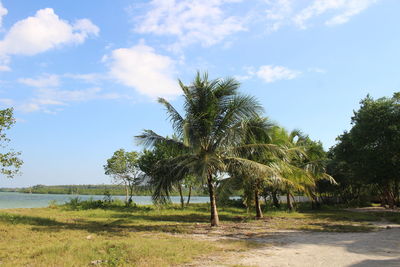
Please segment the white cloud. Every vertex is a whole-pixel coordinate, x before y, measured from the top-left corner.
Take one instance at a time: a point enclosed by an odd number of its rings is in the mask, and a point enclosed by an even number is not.
[[[110,70],[109,73],[112,78],[127,86],[132,87],[142,94],[149,96],[153,98],[162,96],[166,97],[177,96],[180,92],[177,82],[174,78],[175,74],[175,61],[168,57],[156,53],[153,48],[142,43],[130,48],[122,48],[113,50],[111,54],[105,57],[105,60],[109,66]]]
[[[300,11],[293,19],[296,26],[303,29],[307,28],[307,21],[313,18],[329,12],[335,14],[327,20],[326,20],[325,24],[330,26],[345,23],[349,21],[351,17],[356,15],[360,13],[366,9],[370,6],[379,0],[319,0],[315,0],[312,4]]]
[[[106,79],[105,75],[104,74],[96,73],[77,74],[76,74],[69,73],[62,75],[67,78],[68,78],[82,81],[86,83],[97,84],[102,80]]]
[[[6,34],[3,40],[0,41],[0,57],[4,65],[8,64],[10,55],[27,55],[31,56],[52,49],[59,47],[66,44],[79,44],[85,41],[85,39],[92,35],[96,36],[99,32],[99,28],[87,19],[81,19],[72,24],[67,21],[60,19],[53,9],[49,8],[45,8],[37,11],[35,15],[22,20],[15,23]]]
[[[259,78],[260,78],[266,82],[269,83],[275,82],[279,80],[290,80],[295,78],[299,76],[301,73],[300,71],[292,70],[282,66],[280,66],[264,65],[259,68],[255,73],[255,75]]]
[[[195,43],[199,43],[206,47],[216,44],[224,40],[229,36],[237,32],[246,30],[240,17],[233,16],[229,16],[225,14],[223,5],[228,3],[237,2],[241,0],[205,0],[201,1],[181,0],[152,0],[150,3],[150,10],[143,16],[136,17],[137,24],[134,30],[139,33],[148,33],[158,35],[166,35],[175,36],[178,40],[172,47],[172,49],[178,50],[185,46]]]
[[[292,0],[277,0],[275,1],[267,1],[267,5],[269,5],[269,7],[266,11],[266,17],[269,23],[268,24],[268,28],[269,32],[276,31],[284,25],[286,19],[292,15],[293,9],[292,4]]]
[[[33,102],[28,102],[30,103],[25,103],[17,107],[17,109],[23,112],[33,112],[41,110],[41,107],[37,104]]]
[[[67,90],[59,88],[63,79],[74,79],[88,83],[93,83],[95,84],[104,79],[109,79],[108,75],[102,75],[98,73],[80,74],[73,74],[67,73],[62,75],[50,74],[44,74],[35,78],[22,78],[18,79],[19,83],[29,86],[34,87],[33,92],[33,96],[25,99],[16,101],[9,99],[0,99],[0,104],[11,104],[19,110],[23,112],[33,112],[38,111],[53,114],[61,110],[60,107],[67,106],[72,103],[89,101],[99,99],[112,99],[129,98],[129,96],[122,95],[116,92],[104,92],[100,87],[94,87],[85,89]]]
[[[328,72],[324,69],[316,67],[314,67],[306,69],[310,72],[313,72],[323,74],[327,73]]]
[[[60,104],[64,104],[67,102],[78,102],[90,100],[96,98],[101,90],[101,88],[90,88],[83,90],[66,90],[44,89],[40,89],[38,92],[39,97],[42,104],[53,104],[55,105]]]
[[[39,88],[58,87],[60,84],[60,80],[58,75],[52,75],[46,74],[48,75],[44,75],[35,79],[31,78],[22,78],[18,79],[18,83],[19,82],[26,85]]]
[[[232,76],[237,80],[240,81],[244,81],[248,80],[252,78],[252,75],[234,75],[236,76]]]
[[[5,65],[0,65],[0,71],[10,71],[11,70],[9,66]],[[1,63],[1,59],[0,61]]]
[[[119,98],[119,95],[113,94],[108,94],[102,93],[102,88],[92,88],[80,90],[70,90],[48,89],[38,89],[36,92],[36,96],[21,104],[16,107],[23,112],[30,112],[41,111],[49,113],[55,113],[50,107],[59,106],[65,106],[71,103],[78,102],[83,102],[92,100],[97,99],[112,99]]]
[[[247,73],[244,75],[238,75],[234,77],[241,81],[244,81],[256,77],[260,79],[267,83],[271,83],[276,82],[280,80],[288,80],[295,79],[303,73],[301,71],[289,69],[289,68],[281,66],[267,65],[263,65],[257,68],[249,66],[243,68]]]
[[[0,28],[2,27],[2,23],[3,17],[7,15],[8,14],[8,10],[5,8],[4,7],[1,1],[0,3]]]
[[[264,0],[267,7],[265,11],[266,13],[265,18],[269,32],[275,31],[286,25],[294,25],[301,29],[306,29],[309,25],[311,21],[321,16],[325,24],[326,25],[331,26],[346,23],[354,16],[365,10],[373,4],[380,0],[314,0],[310,1],[280,0]]]
[[[14,105],[14,101],[12,99],[8,98],[0,98],[0,103],[2,106],[6,106],[8,107]]]

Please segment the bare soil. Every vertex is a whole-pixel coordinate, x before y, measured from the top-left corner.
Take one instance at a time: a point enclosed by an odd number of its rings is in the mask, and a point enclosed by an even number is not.
[[[195,262],[185,266],[266,266],[276,267],[287,266],[315,267],[319,266],[328,267],[353,266],[351,267],[366,266],[400,266],[400,225],[376,222],[377,230],[370,232],[352,232],[348,233],[332,232],[324,232],[268,230],[249,224],[239,224],[235,227],[212,229],[198,229],[197,233],[191,234],[188,238],[215,240],[225,239],[252,242],[258,244],[245,251],[228,251],[222,254],[199,259]]]

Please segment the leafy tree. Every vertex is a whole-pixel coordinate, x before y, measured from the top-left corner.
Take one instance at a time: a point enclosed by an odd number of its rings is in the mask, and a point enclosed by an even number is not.
[[[0,153],[0,173],[11,179],[13,177],[18,173],[21,166],[22,166],[23,162],[19,157],[21,152],[16,152],[11,149],[9,151],[4,153]],[[0,110],[0,146],[3,150],[7,149],[7,145],[10,140],[6,135],[5,131],[10,129],[15,122],[13,115],[13,108],[8,108],[6,109]]]
[[[399,194],[400,172],[400,93],[395,93],[392,98],[385,97],[374,100],[372,97],[368,96],[360,102],[361,105],[359,110],[354,112],[352,119],[352,129],[338,137],[338,143],[332,150],[333,159],[336,164],[335,168],[337,172],[345,173],[352,178],[355,185],[361,181],[365,184],[368,184],[376,189],[381,200],[381,203],[393,207],[400,204]]]
[[[320,182],[318,185],[318,189],[321,194],[323,194],[336,197],[339,201],[348,205],[361,205],[371,200],[373,186],[364,177],[356,175],[355,169],[352,165],[357,161],[357,154],[352,144],[351,135],[347,132],[346,132],[337,138],[339,142],[329,150],[328,155],[329,160],[327,165],[328,173],[334,177],[337,182],[337,185],[332,185],[325,182]]]
[[[165,175],[169,175],[168,166],[162,164],[168,164],[168,160],[173,159],[181,154],[180,150],[175,147],[169,145],[165,142],[160,142],[154,145],[153,149],[149,150],[145,149],[139,159],[138,163],[140,168],[146,175],[149,179],[148,181],[150,185],[154,188],[153,201],[157,203],[163,203],[166,199],[161,197],[163,193],[158,191],[159,187],[158,184],[161,183]],[[189,205],[191,196],[192,187],[194,183],[192,176],[188,175],[184,179],[175,182],[174,186],[178,191],[180,195],[180,200],[182,209],[185,205],[182,186],[189,187],[189,192],[187,201],[186,205]],[[166,192],[167,195],[171,192]]]
[[[305,190],[306,194],[311,198],[313,207],[319,207],[320,205],[321,194],[319,191],[319,184],[324,183],[330,185],[337,186],[337,182],[335,176],[330,176],[327,170],[328,158],[327,152],[324,149],[321,142],[313,141],[307,136],[303,140],[303,145],[305,152],[306,157],[303,157],[300,163],[299,167],[303,168],[311,179],[312,183],[305,184]]]
[[[269,166],[276,170],[270,177],[256,177],[251,184],[247,183],[247,186],[251,185],[252,188],[251,192],[254,192],[254,199],[256,210],[256,218],[262,217],[261,207],[258,199],[260,195],[264,195],[265,200],[267,196],[272,198],[275,207],[279,207],[278,194],[282,193],[286,194],[287,201],[287,206],[289,210],[293,210],[294,192],[301,192],[316,200],[316,184],[318,180],[325,179],[334,182],[333,178],[326,174],[325,169],[326,156],[321,143],[312,141],[309,137],[296,130],[289,132],[279,126],[269,125],[269,127],[259,127],[262,125],[250,125],[249,130],[253,140],[246,140],[246,143],[263,143],[270,148],[259,153],[249,155],[252,159]],[[250,173],[243,177],[253,177]]]
[[[269,142],[281,148],[285,153],[279,157],[271,157],[274,155],[268,155],[268,161],[279,167],[279,173],[284,179],[276,180],[278,179],[270,179],[269,183],[264,185],[271,191],[270,194],[273,199],[275,206],[279,206],[277,202],[277,193],[285,193],[287,198],[286,202],[289,210],[293,210],[293,204],[292,200],[293,196],[293,191],[299,191],[305,188],[302,185],[308,177],[306,171],[299,167],[298,164],[301,158],[305,156],[305,149],[299,144],[303,138],[302,134],[299,131],[295,130],[291,132],[287,132],[284,128],[277,126],[270,128],[269,138]],[[265,195],[265,190],[263,190]]]
[[[272,171],[269,173],[264,173],[262,175],[250,169],[240,169],[235,171],[230,179],[226,181],[226,187],[230,186],[230,187],[234,186],[234,189],[239,189],[238,186],[243,190],[243,198],[247,207],[254,205],[256,212],[256,218],[263,218],[260,200],[259,202],[260,195],[264,188],[269,184],[276,182],[281,183],[283,178],[279,174],[281,171],[282,165],[280,165],[282,162],[281,158],[285,157],[286,153],[285,149],[272,143],[271,132],[275,126],[275,125],[266,118],[255,117],[243,123],[244,132],[245,132],[239,151],[241,156],[245,158],[268,166]]]
[[[263,215],[259,198],[263,195],[265,200],[269,197],[273,200],[274,206],[279,207],[278,194],[283,193],[287,195],[287,205],[289,210],[293,209],[293,196],[294,192],[301,192],[316,200],[316,184],[318,180],[325,179],[333,182],[333,178],[325,173],[325,167],[326,157],[321,143],[313,141],[299,131],[288,132],[284,129],[271,123],[265,118],[255,118],[244,123],[245,134],[242,147],[252,147],[253,149],[245,149],[241,155],[246,158],[257,162],[267,166],[275,171],[263,175],[259,175],[251,170],[241,170],[234,173],[232,177],[224,181],[225,188],[236,189],[242,188],[243,192],[243,197],[247,207],[254,205],[256,212],[256,218],[262,218]],[[262,145],[262,150],[257,149]]]
[[[125,201],[128,206],[132,202],[132,198],[135,186],[141,182],[141,177],[142,177],[140,169],[138,165],[138,159],[139,155],[136,151],[128,152],[123,149],[118,149],[120,150],[115,151],[112,157],[107,160],[107,164],[104,167],[106,175],[111,175],[116,183],[124,185],[126,194],[126,199]]]
[[[221,79],[209,80],[207,73],[202,76],[199,72],[191,85],[187,86],[178,81],[183,92],[184,103],[183,107],[184,113],[183,117],[167,100],[160,98],[159,102],[165,106],[175,133],[180,140],[171,139],[163,137],[150,130],[146,130],[136,138],[145,145],[154,145],[160,142],[164,142],[170,146],[178,148],[182,154],[169,160],[167,164],[162,164],[168,167],[168,171],[158,186],[158,192],[169,192],[174,184],[188,175],[193,175],[201,182],[207,185],[210,199],[211,217],[211,226],[219,226],[219,220],[216,202],[216,188],[219,178],[223,177],[223,173],[228,173],[234,170],[247,168],[259,173],[271,171],[268,167],[251,160],[240,157],[237,152],[244,134],[242,122],[258,115],[262,110],[260,104],[252,97],[238,94],[239,84],[235,79]]]
[[[331,176],[326,173],[326,156],[321,143],[313,141],[299,130],[295,130],[288,132],[282,128],[276,128],[274,135],[274,143],[284,145],[290,153],[288,153],[288,157],[286,158],[289,168],[285,169],[282,175],[287,179],[282,188],[286,194],[287,200],[287,206],[288,210],[293,210],[294,206],[293,205],[294,199],[293,194],[295,191],[303,193],[312,199],[313,203],[317,201],[316,190],[318,181],[325,180],[331,183],[335,183],[335,180]]]

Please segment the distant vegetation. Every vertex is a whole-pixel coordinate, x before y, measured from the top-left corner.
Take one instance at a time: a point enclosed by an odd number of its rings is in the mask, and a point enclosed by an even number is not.
[[[125,187],[122,185],[57,185],[53,186],[39,185],[34,185],[36,186],[21,188],[0,188],[0,192],[18,192],[22,193],[45,194],[60,194],[83,195],[125,195]],[[133,189],[133,195],[142,196],[147,196],[152,195],[152,191],[150,186],[135,186]],[[197,189],[193,191],[195,195],[204,195],[203,190],[201,189]],[[178,192],[173,192],[173,195],[178,195]]]

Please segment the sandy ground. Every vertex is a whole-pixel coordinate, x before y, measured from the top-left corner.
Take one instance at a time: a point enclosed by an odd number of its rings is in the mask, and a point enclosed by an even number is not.
[[[271,232],[246,239],[262,243],[262,246],[245,252],[235,252],[229,253],[223,256],[206,258],[200,259],[196,262],[187,266],[271,266],[275,267],[286,266],[308,266],[312,267],[317,266],[331,267],[348,266],[400,266],[400,225],[391,225],[380,223],[378,231],[363,233],[338,233],[316,232],[285,231]],[[230,236],[230,238],[245,239],[245,237],[241,236]]]

